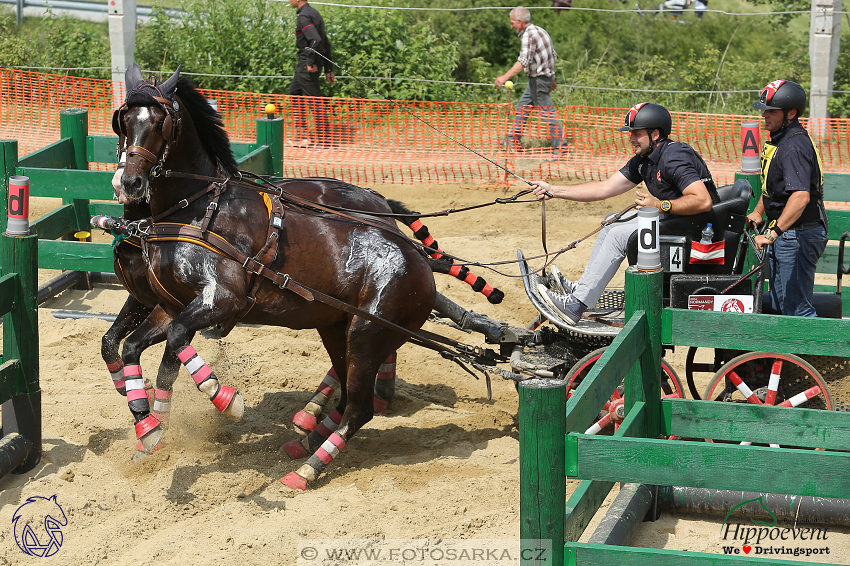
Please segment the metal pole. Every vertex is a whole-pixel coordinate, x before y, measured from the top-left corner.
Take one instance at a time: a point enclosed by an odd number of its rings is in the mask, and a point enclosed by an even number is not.
[[[125,75],[128,65],[134,61],[137,20],[137,11],[136,0],[113,0],[109,1],[108,16],[109,33],[111,53],[111,67],[113,94],[113,108],[118,108],[123,102],[126,96]]]
[[[813,136],[822,137],[827,133],[828,101],[833,91],[834,76],[840,45],[842,0],[812,0],[812,9],[809,46],[811,75],[811,87],[809,95],[809,130]]]
[[[23,19],[24,0],[16,0],[16,24],[21,26]]]

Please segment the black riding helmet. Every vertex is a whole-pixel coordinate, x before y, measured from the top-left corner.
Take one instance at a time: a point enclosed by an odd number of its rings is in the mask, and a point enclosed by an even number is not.
[[[672,118],[669,112],[665,107],[652,103],[639,103],[628,110],[624,118],[624,126],[618,129],[618,131],[631,131],[641,129],[646,129],[650,135],[650,149],[654,149],[655,143],[652,139],[651,132],[656,129],[660,131],[660,138],[665,138],[670,135],[672,128]]]
[[[787,111],[791,109],[796,109],[798,117],[802,115],[806,107],[807,98],[806,93],[802,86],[795,82],[784,80],[777,80],[770,83],[762,90],[758,101],[753,103],[753,107],[759,110],[771,110],[775,109],[784,110],[787,118]]]

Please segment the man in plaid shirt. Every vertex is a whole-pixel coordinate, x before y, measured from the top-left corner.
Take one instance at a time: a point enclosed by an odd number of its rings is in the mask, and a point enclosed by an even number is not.
[[[528,85],[518,103],[514,123],[507,141],[514,147],[518,147],[524,125],[528,120],[534,106],[541,106],[541,118],[547,123],[553,147],[552,159],[559,159],[567,145],[550,93],[554,85],[555,62],[556,54],[551,38],[545,30],[531,23],[529,10],[519,5],[510,12],[511,27],[516,30],[521,40],[521,49],[517,62],[504,74],[495,79],[495,84],[498,89],[524,69],[528,77]]]

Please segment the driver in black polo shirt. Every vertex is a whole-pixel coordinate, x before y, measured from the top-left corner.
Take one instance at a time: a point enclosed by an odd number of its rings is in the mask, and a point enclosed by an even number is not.
[[[719,200],[715,184],[703,160],[695,150],[685,143],[672,141],[668,137],[672,128],[672,117],[665,107],[651,103],[642,103],[634,106],[626,114],[623,127],[618,131],[628,131],[635,154],[623,168],[604,181],[592,181],[576,185],[558,186],[541,181],[535,182],[534,192],[538,199],[559,198],[582,202],[596,201],[623,194],[644,181],[649,193],[637,191],[635,202],[639,207],[648,206],[657,207],[663,214],[692,215],[709,211]],[[637,216],[631,219],[611,224],[600,231],[591,253],[590,261],[579,281],[570,281],[553,269],[567,295],[558,294],[541,285],[540,290],[545,300],[571,324],[577,324],[585,310],[596,303],[619,268],[626,254],[629,237],[637,228]]]

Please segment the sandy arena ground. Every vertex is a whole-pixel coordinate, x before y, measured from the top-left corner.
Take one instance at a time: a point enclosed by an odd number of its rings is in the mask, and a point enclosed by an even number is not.
[[[56,497],[68,516],[62,548],[47,564],[296,564],[299,539],[517,539],[519,532],[519,446],[516,425],[517,395],[511,382],[493,379],[493,401],[487,401],[484,380],[477,380],[429,350],[407,345],[399,351],[397,393],[386,416],[379,416],[365,426],[308,492],[294,492],[277,480],[297,468],[280,447],[296,437],[288,418],[302,407],[331,364],[315,332],[268,327],[238,327],[222,341],[197,337],[193,345],[226,384],[235,385],[245,397],[246,417],[237,424],[219,416],[182,369],[175,388],[172,418],[164,449],[139,463],[132,463],[135,439],[126,400],[115,392],[100,356],[100,339],[110,323],[98,319],[58,320],[50,314],[56,308],[116,314],[127,295],[120,287],[106,286],[89,292],[69,291],[49,301],[39,312],[45,455],[33,471],[1,480],[0,511],[0,564],[29,564],[34,560],[16,547],[11,520],[16,509],[30,496]],[[494,206],[425,222],[445,251],[480,261],[511,260],[519,247],[529,255],[542,253],[538,203]],[[721,518],[665,514],[658,522],[641,524],[633,546],[722,553]],[[523,327],[537,314],[523,293],[520,279],[479,271],[490,283],[506,292],[504,304],[492,305],[462,281],[437,275],[437,289],[467,308]],[[632,198],[628,194],[612,202],[583,204],[560,201],[548,205],[549,250],[561,248],[594,229],[604,214],[626,207]],[[378,190],[424,212],[488,202],[503,195],[503,190],[462,185],[438,186],[377,186]],[[850,563],[850,528],[828,527],[828,540],[794,543],[811,548],[829,547],[830,554],[807,560],[837,564]],[[567,277],[578,277],[587,261],[592,242],[587,241],[557,262]],[[426,329],[472,344],[483,345],[483,338],[427,322]],[[146,376],[154,379],[162,346],[150,349],[142,360]],[[56,206],[50,199],[33,199],[32,218]],[[684,348],[667,357],[684,379]],[[605,510],[584,534],[586,540]],[[518,275],[516,266],[507,266],[505,272]],[[56,274],[42,272],[42,282]],[[578,484],[568,480],[568,494]],[[622,285],[622,273],[613,283]]]

